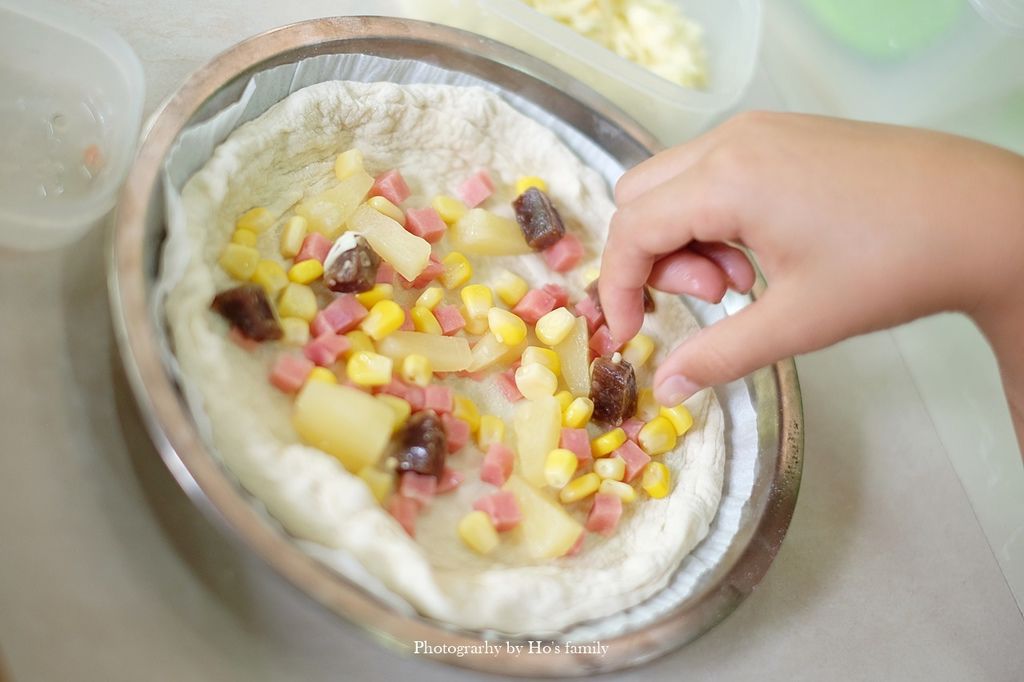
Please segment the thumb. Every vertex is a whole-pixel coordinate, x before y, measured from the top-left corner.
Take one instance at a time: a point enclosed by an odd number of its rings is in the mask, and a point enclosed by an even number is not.
[[[799,326],[798,306],[790,297],[773,297],[769,291],[761,298],[735,314],[701,330],[675,348],[657,370],[654,378],[655,396],[660,404],[668,406],[676,405],[703,388],[736,380],[760,368],[807,349],[811,341],[806,332],[811,330]]]

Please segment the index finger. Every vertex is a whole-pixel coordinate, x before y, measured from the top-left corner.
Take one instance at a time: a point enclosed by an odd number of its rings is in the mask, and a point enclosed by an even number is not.
[[[638,332],[643,322],[642,292],[655,262],[661,257],[674,252],[695,240],[708,242],[729,240],[738,237],[738,223],[718,189],[709,185],[705,176],[694,167],[642,194],[621,206],[612,218],[608,238],[602,258],[599,294],[605,318],[613,337],[618,340],[629,339]]]

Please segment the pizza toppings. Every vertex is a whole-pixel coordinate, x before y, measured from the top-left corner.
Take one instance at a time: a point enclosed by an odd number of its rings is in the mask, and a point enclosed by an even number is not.
[[[440,476],[444,469],[447,448],[445,432],[440,418],[433,411],[420,411],[410,417],[399,434],[396,453],[397,469],[401,472],[409,471],[435,477]]]
[[[212,301],[211,308],[223,317],[246,338],[259,342],[280,339],[283,334],[264,289],[257,284],[246,284],[223,291],[216,295]]]
[[[355,232],[345,232],[334,243],[324,260],[324,284],[330,291],[345,293],[359,293],[371,290],[377,282],[377,275],[381,259],[371,247],[365,237]]]
[[[536,187],[529,187],[512,202],[516,219],[529,246],[536,251],[541,251],[553,246],[567,234],[560,215],[553,205],[547,194]]]
[[[594,404],[593,418],[597,421],[608,424],[619,425],[636,413],[637,405],[637,394],[636,377],[632,366],[617,354],[610,358],[600,357],[594,360],[591,370],[591,384],[590,397]]]

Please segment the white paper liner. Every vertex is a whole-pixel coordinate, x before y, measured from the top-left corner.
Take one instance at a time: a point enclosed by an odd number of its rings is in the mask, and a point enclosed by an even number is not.
[[[165,298],[184,274],[189,252],[180,192],[189,178],[211,157],[214,150],[237,127],[261,115],[271,106],[301,88],[327,80],[384,81],[400,84],[427,83],[482,87],[499,95],[509,105],[553,131],[569,149],[607,180],[610,188],[625,169],[596,143],[545,110],[498,85],[469,75],[412,60],[397,60],[361,54],[321,55],[270,69],[252,77],[238,100],[206,121],[184,130],[166,159],[162,181],[166,213],[167,233],[150,307],[166,365],[182,389],[201,435],[213,453],[212,427],[203,411],[200,392],[182,373],[172,352],[163,312]],[[721,503],[706,538],[684,559],[668,586],[645,602],[611,616],[580,624],[560,634],[562,640],[593,641],[637,630],[664,615],[691,596],[706,583],[748,515],[747,508],[759,465],[756,412],[746,384],[740,381],[715,389],[725,417],[726,466]],[[386,587],[347,552],[296,539],[297,546],[402,613],[414,614],[416,609]],[[725,307],[687,300],[688,306],[702,327],[726,316]],[[252,503],[278,528],[282,528],[255,498],[247,495]],[[745,298],[733,296],[733,302],[741,306]]]

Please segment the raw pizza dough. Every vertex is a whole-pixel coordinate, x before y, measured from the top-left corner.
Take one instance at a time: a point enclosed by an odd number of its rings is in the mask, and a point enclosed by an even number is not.
[[[419,520],[414,541],[376,501],[362,482],[325,453],[300,443],[290,423],[290,400],[266,381],[275,348],[246,352],[226,338],[226,323],[208,308],[214,293],[234,285],[215,263],[240,213],[254,206],[268,206],[281,220],[259,238],[263,256],[278,259],[279,228],[298,199],[332,186],[335,154],[353,147],[362,150],[370,174],[400,167],[413,193],[404,206],[423,206],[437,193],[448,194],[476,169],[488,168],[499,189],[483,206],[510,218],[511,188],[519,175],[543,175],[569,229],[580,236],[588,252],[585,264],[565,278],[547,269],[540,255],[473,259],[474,281],[488,283],[497,269],[509,268],[536,286],[557,281],[569,289],[575,301],[581,294],[580,272],[597,261],[613,206],[604,181],[575,157],[552,133],[485,90],[441,85],[406,85],[331,81],[299,90],[232,133],[182,190],[191,262],[167,298],[165,310],[177,358],[190,394],[200,396],[202,416],[211,426],[215,449],[227,467],[292,535],[324,546],[315,556],[364,584],[366,575],[351,570],[353,559],[383,587],[425,615],[456,626],[518,634],[550,633],[636,605],[665,586],[680,562],[707,533],[721,496],[725,457],[723,413],[713,393],[706,390],[689,401],[696,423],[674,451],[661,456],[673,475],[674,491],[661,501],[643,495],[627,507],[616,532],[609,539],[590,533],[578,556],[533,563],[510,541],[486,558],[473,553],[456,537],[456,523],[478,497],[495,490],[476,476],[481,455],[471,443],[448,462],[466,474],[466,482],[453,493],[436,497]],[[648,316],[644,329],[658,344],[649,368],[657,365],[668,349],[698,327],[678,297],[656,294],[658,312]],[[504,416],[511,434],[512,406],[500,396],[492,381],[450,380],[456,389],[475,399],[482,412]],[[650,385],[650,369],[638,371],[638,385]],[[434,252],[448,251],[443,240]]]

